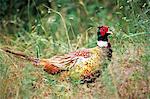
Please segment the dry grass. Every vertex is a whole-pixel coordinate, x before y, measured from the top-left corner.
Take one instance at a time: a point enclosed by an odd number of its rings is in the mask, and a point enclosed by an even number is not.
[[[134,99],[141,98],[143,99],[148,98],[149,88],[149,82],[150,78],[146,79],[145,74],[145,69],[141,60],[141,56],[145,54],[145,50],[144,47],[140,46],[141,47],[135,47],[134,44],[128,44],[126,47],[129,49],[125,50],[123,54],[122,54],[115,52],[115,48],[113,49],[114,51],[112,60],[107,69],[103,71],[102,75],[97,79],[95,83],[91,84],[80,84],[73,82],[64,81],[60,81],[59,76],[59,75],[54,76],[46,73],[41,69],[43,68],[36,68],[34,67],[29,63],[25,61],[14,58],[14,56],[10,55],[7,54],[2,51],[0,51],[1,57],[1,81],[1,98],[35,98],[39,99],[40,98],[65,98],[63,99],[70,98],[77,98],[81,99],[85,98],[89,99],[98,98],[106,99],[111,97],[113,99],[126,98],[124,99],[130,98]]]
[[[113,54],[112,60],[108,67],[104,70],[99,78],[94,83],[90,84],[81,84],[77,81],[64,81],[60,80],[60,75],[50,75],[43,71],[42,67],[37,68],[32,66],[29,62],[19,59],[0,50],[0,99],[20,99],[24,98],[35,99],[77,99],[141,99],[150,99],[150,39],[149,26],[150,22],[148,14],[149,10],[147,2],[144,7],[140,8],[142,6],[137,6],[140,0],[132,0],[124,1],[116,0],[115,5],[111,5],[110,1],[104,0],[100,3],[96,0],[95,1],[89,0],[90,4],[89,6],[88,2],[83,2],[83,0],[79,0],[80,2],[76,1],[72,2],[72,5],[66,6],[66,4],[61,8],[56,8],[57,10],[52,9],[46,6],[47,5],[38,6],[39,11],[44,12],[43,16],[39,15],[37,19],[33,16],[29,16],[32,12],[28,11],[28,19],[29,31],[23,28],[25,22],[18,18],[12,21],[17,23],[19,27],[14,24],[9,23],[10,20],[2,20],[3,23],[1,28],[4,32],[0,32],[0,48],[7,47],[12,49],[21,51],[28,55],[48,58],[54,55],[63,54],[76,49],[86,47],[92,47],[96,46],[96,27],[105,24],[110,25],[114,30],[114,35],[109,38],[112,44]],[[14,29],[15,33],[14,35],[10,35],[11,33],[11,29]],[[14,16],[20,16],[21,14],[17,12]],[[74,13],[69,13],[70,9]],[[9,30],[9,35],[6,35]],[[22,23],[19,24],[20,20]],[[29,4],[28,9],[29,11]]]

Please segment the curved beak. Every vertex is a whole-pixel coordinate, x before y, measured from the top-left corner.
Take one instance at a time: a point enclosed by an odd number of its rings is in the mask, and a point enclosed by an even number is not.
[[[107,33],[109,34],[113,34],[113,32],[109,30]]]

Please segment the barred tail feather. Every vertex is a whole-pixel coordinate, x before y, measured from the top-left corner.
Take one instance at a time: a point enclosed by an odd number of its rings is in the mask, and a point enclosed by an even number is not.
[[[12,50],[6,49],[1,49],[7,53],[9,53],[15,55],[15,56],[25,60],[27,60],[31,62],[35,62],[39,59],[37,58],[31,57],[24,54],[20,52],[10,51]]]
[[[33,65],[37,65],[35,66],[40,65],[45,65],[46,64],[46,60],[44,59],[35,58],[24,54],[24,53],[19,52],[10,50],[8,49],[1,49],[7,53],[13,54],[14,55],[19,58],[29,61],[33,63]]]
[[[39,66],[39,65],[43,66],[45,71],[51,74],[55,74],[60,72],[60,69],[56,66],[54,66],[54,65],[50,63],[48,59],[41,59],[28,56],[20,52],[15,52],[8,49],[1,49],[7,53],[9,53],[14,55],[22,59],[32,62],[33,65],[35,66]]]

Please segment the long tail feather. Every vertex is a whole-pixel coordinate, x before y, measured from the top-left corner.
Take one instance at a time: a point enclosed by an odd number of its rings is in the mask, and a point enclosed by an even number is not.
[[[20,52],[10,51],[12,50],[6,49],[1,49],[6,52],[14,55],[22,59],[27,60],[33,62],[34,62],[38,59],[37,58],[31,57],[24,54]]]
[[[28,56],[20,52],[15,52],[8,49],[1,49],[6,52],[14,55],[22,59],[32,62],[33,65],[35,66],[39,66],[40,65],[44,66],[44,70],[49,73],[51,74],[55,74],[60,72],[60,69],[56,66],[55,66],[48,61],[48,59],[41,59]]]

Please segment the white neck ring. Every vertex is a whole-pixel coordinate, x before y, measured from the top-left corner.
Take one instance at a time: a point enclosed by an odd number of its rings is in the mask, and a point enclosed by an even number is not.
[[[97,41],[97,45],[100,47],[108,47],[108,43],[109,42],[105,41],[99,40],[101,41]]]

